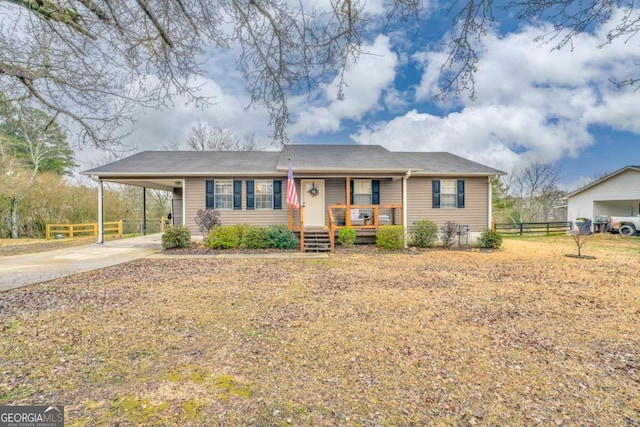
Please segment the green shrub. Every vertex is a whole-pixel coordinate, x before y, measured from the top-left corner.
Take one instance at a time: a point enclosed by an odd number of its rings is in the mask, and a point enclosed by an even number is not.
[[[164,249],[185,248],[189,246],[191,241],[191,235],[189,229],[185,227],[179,226],[181,227],[168,228],[162,236],[161,241],[162,246]]]
[[[356,235],[355,229],[348,227],[345,228],[341,228],[338,233],[338,240],[337,238],[338,243],[344,246],[349,247],[355,245]]]
[[[458,231],[458,224],[451,221],[447,221],[441,228],[440,239],[442,242],[444,248],[450,248],[454,244]]]
[[[239,223],[241,224],[237,224],[233,225],[233,227],[236,231],[239,241],[239,246],[242,247],[242,243],[245,236],[247,232],[252,229],[256,227],[255,226],[245,223]]]
[[[402,248],[404,243],[403,239],[404,227],[402,226],[390,225],[388,226],[382,226],[377,230],[376,237],[376,244],[378,248],[385,250],[396,250]]]
[[[240,247],[247,249],[264,249],[270,247],[270,236],[268,231],[266,227],[253,226],[249,226],[243,229],[241,237],[241,242]]]
[[[433,247],[434,243],[438,240],[438,232],[439,230],[437,224],[433,221],[424,219],[424,220],[415,221],[413,224],[412,239],[412,244],[419,247],[423,248],[428,247]]]
[[[238,248],[240,244],[239,233],[239,228],[232,226],[219,226],[213,228],[209,233],[205,241],[206,246],[213,249],[233,249]]]
[[[477,242],[479,247],[484,248],[497,249],[501,247],[503,240],[501,235],[497,232],[487,229],[482,232],[482,233]]]
[[[298,244],[298,240],[293,232],[285,225],[272,225],[267,228],[269,243],[269,248],[280,249],[291,249],[295,248]]]

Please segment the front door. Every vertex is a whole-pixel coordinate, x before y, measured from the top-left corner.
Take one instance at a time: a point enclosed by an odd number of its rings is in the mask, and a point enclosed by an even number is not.
[[[305,228],[310,227],[324,227],[325,223],[325,212],[324,189],[324,180],[301,180],[301,202],[304,207],[304,224]]]

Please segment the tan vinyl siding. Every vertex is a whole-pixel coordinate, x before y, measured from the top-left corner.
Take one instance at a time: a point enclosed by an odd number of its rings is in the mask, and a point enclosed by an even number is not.
[[[395,180],[387,179],[380,179],[380,204],[384,205],[387,204],[402,204],[402,179]]]
[[[223,225],[230,225],[242,223],[248,223],[254,225],[266,226],[277,224],[288,224],[288,206],[286,203],[286,178],[279,178],[282,182],[282,210],[246,210],[246,178],[215,178],[220,179],[242,180],[242,210],[220,210],[220,220]],[[200,178],[198,179],[187,179],[185,184],[186,188],[186,224],[193,235],[200,235],[200,232],[194,220],[197,210],[205,208],[205,199],[206,195],[205,182],[208,178]],[[272,180],[275,178],[269,177],[256,177],[251,180],[258,180],[263,179]]]
[[[325,181],[325,205],[346,204],[345,199],[346,190],[344,178],[326,178]]]
[[[429,219],[441,226],[447,221],[452,221],[461,225],[468,225],[471,232],[480,232],[488,227],[488,179],[484,177],[458,177],[454,179],[465,179],[465,208],[432,208],[432,179],[453,179],[449,177],[411,177],[407,182],[408,214],[408,223],[409,227],[414,221],[422,219]]]

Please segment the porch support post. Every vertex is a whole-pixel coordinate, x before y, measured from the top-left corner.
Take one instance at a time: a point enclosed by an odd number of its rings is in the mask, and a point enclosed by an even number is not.
[[[351,213],[350,211],[351,207],[350,199],[351,201],[350,186],[350,180],[351,180],[349,176],[346,176],[345,181],[346,188],[345,191],[346,196],[345,203],[346,207],[345,214],[345,227],[350,227],[351,225]]]
[[[407,181],[411,175],[411,171],[409,170],[402,179],[402,216],[403,234],[404,248],[407,248],[408,246],[407,217]]]
[[[143,209],[142,228],[142,235],[146,235],[147,228],[146,207],[146,187],[142,187],[143,193]]]
[[[98,181],[98,239],[97,244],[103,244],[104,240],[104,229],[103,224],[104,220],[103,209],[103,182],[100,178]]]
[[[186,179],[183,179],[182,182],[182,226],[186,227]],[[208,236],[204,236],[205,238]]]

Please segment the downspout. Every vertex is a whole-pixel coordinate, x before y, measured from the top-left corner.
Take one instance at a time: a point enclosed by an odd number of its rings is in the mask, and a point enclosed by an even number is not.
[[[407,217],[408,219],[407,210],[407,181],[411,175],[411,170],[408,170],[403,178],[402,183],[402,221],[404,226],[403,229],[403,234],[404,248],[408,248]]]
[[[488,175],[488,223],[487,228],[488,230],[492,230],[492,199],[492,177]]]

